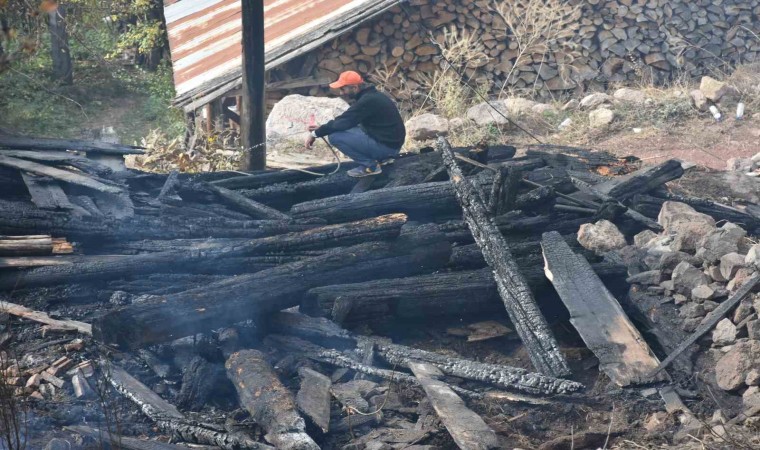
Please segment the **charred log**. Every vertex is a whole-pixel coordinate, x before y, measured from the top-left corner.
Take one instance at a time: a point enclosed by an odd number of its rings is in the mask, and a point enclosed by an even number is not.
[[[228,376],[237,390],[241,406],[247,409],[257,424],[261,425],[266,432],[266,439],[279,449],[300,450],[319,450],[319,446],[305,433],[305,421],[298,413],[294,398],[288,390],[278,379],[274,371],[261,352],[256,350],[243,350],[232,354],[225,364]]]
[[[154,298],[107,314],[97,320],[95,325],[96,335],[102,341],[133,347],[156,343],[239,322],[243,320],[297,305],[301,297],[308,289],[322,285],[331,280],[338,279],[354,282],[383,277],[407,276],[431,271],[446,264],[450,254],[450,246],[443,236],[431,227],[418,227],[393,242],[374,242],[330,251],[323,255],[280,266],[253,274],[240,276],[191,291]],[[219,302],[218,298],[225,298],[225,302]]]
[[[488,264],[494,271],[494,277],[508,313],[518,333],[525,344],[532,361],[538,370],[551,376],[562,376],[570,373],[567,363],[545,319],[541,313],[529,288],[512,257],[508,246],[496,225],[488,215],[482,202],[475,189],[463,176],[445,139],[439,138],[438,143],[458,200],[464,212],[464,216],[476,242],[481,248]]]

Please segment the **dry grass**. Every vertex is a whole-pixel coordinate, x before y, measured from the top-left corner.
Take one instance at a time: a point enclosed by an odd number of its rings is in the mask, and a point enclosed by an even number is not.
[[[198,134],[191,142],[190,148],[185,149],[181,138],[171,138],[159,130],[153,130],[142,140],[141,145],[147,148],[146,154],[127,158],[128,166],[145,171],[164,173],[174,170],[193,173],[228,170],[238,170],[242,153],[236,150],[236,137],[230,132],[207,134],[203,130],[198,130]]]

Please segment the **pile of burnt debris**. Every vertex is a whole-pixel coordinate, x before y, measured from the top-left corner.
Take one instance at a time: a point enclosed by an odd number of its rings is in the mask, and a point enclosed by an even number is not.
[[[647,444],[752,445],[760,411],[760,244],[760,207],[750,204],[725,205],[678,191],[686,165],[673,159],[648,168],[635,158],[560,146],[535,146],[516,158],[514,147],[451,148],[442,137],[435,147],[402,156],[383,167],[383,175],[356,180],[335,164],[299,171],[162,175],[125,169],[122,157],[141,149],[119,145],[3,136],[0,142],[0,313],[6,317],[0,330],[0,401],[16,420],[4,420],[3,434],[52,448],[178,449],[182,448],[385,449],[589,448]]]

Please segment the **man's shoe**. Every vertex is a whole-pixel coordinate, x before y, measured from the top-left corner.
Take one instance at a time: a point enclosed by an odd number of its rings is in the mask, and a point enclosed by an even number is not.
[[[347,175],[351,177],[359,178],[369,176],[378,175],[382,173],[381,167],[378,163],[374,168],[361,166],[351,169],[347,171]]]

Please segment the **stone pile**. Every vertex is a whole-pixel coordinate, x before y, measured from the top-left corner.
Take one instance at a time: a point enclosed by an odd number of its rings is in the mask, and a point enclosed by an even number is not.
[[[635,236],[634,245],[621,248],[618,252],[629,261],[629,282],[652,294],[664,297],[666,302],[672,302],[677,306],[682,330],[690,334],[706,321],[706,317],[760,269],[760,244],[753,241],[742,227],[730,222],[724,222],[719,226],[712,217],[695,211],[692,207],[683,203],[668,201],[663,204],[658,220],[665,230],[659,234],[646,230]],[[715,378],[718,386],[727,391],[742,393],[745,410],[760,406],[760,395],[757,390],[760,385],[760,293],[749,295],[714,328],[709,336],[716,361]]]

